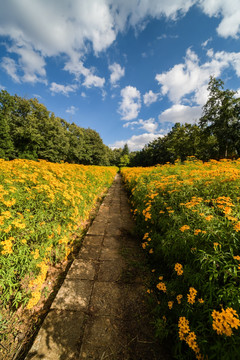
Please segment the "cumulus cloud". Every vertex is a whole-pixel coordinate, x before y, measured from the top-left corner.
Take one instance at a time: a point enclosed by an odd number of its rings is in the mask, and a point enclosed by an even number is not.
[[[147,107],[148,106],[153,103],[157,101],[159,94],[151,92],[153,91],[151,89],[150,91],[144,94],[143,97],[144,103]]]
[[[114,63],[108,67],[111,73],[110,77],[110,81],[113,86],[116,86],[117,83],[120,79],[122,77],[125,75],[125,68],[122,68],[119,64],[115,63]]]
[[[18,69],[18,67],[15,61],[11,58],[7,57],[3,57],[1,64],[1,66],[12,79],[15,82],[20,83],[20,81],[19,77],[17,73]]]
[[[211,17],[222,17],[221,21],[217,29],[218,34],[223,37],[234,37],[234,38],[238,37],[240,30],[240,4],[238,0],[227,0],[229,1],[221,0],[210,1],[208,0],[200,0],[199,4],[205,14]]]
[[[238,76],[240,76],[240,53],[228,53],[223,51],[214,53],[213,50],[208,51],[209,61],[201,65],[198,57],[194,51],[189,48],[186,53],[185,62],[174,66],[173,68],[166,72],[156,75],[156,79],[161,87],[161,91],[162,95],[167,95],[172,102],[176,104],[181,103],[185,96],[191,95],[191,100],[199,105],[204,105],[207,99],[208,94],[207,91],[207,86],[211,75],[217,77],[219,77],[224,69],[232,66]]]
[[[158,118],[159,118],[160,123],[169,122],[175,124],[173,123],[179,122],[183,124],[186,123],[194,123],[199,120],[202,114],[202,107],[200,106],[194,106],[192,107],[180,104],[176,104],[171,107],[171,108],[167,109],[160,114]]]
[[[147,144],[157,138],[163,136],[162,134],[158,133],[143,133],[145,134],[137,135],[133,135],[130,139],[117,141],[113,144],[108,146],[110,146],[112,148],[123,148],[123,147],[127,142],[128,148],[129,146],[130,151],[135,151],[140,150]]]
[[[54,82],[52,82],[50,88],[50,92],[51,90],[52,94],[56,94],[57,93],[62,94],[66,96],[68,96],[70,92],[75,92],[77,90],[77,86],[76,84],[70,85],[66,85],[58,84]]]
[[[78,108],[74,106],[71,106],[66,110],[66,114],[67,113],[74,115],[78,109]]]
[[[121,91],[122,100],[119,107],[119,112],[121,115],[123,120],[131,120],[137,118],[139,112],[141,107],[141,96],[139,90],[138,91],[136,87],[128,86],[124,87]]]
[[[80,60],[79,56],[75,56],[65,64],[64,69],[74,75],[76,80],[79,80],[80,76],[83,76],[85,79],[82,85],[83,85],[88,88],[93,87],[98,87],[102,88],[104,86],[105,80],[105,79],[100,77],[96,75],[94,75],[94,68],[90,69],[86,68],[83,64],[84,63]]]
[[[6,1],[0,0],[0,35],[8,37],[12,42],[8,49],[10,55],[14,53],[14,57],[5,57],[3,64],[5,70],[15,82],[28,82],[32,83],[39,82],[47,83],[46,68],[46,58],[60,56],[65,59],[65,69],[76,76],[84,76],[83,85],[87,87],[103,87],[105,80],[97,75],[92,69],[88,69],[81,63],[89,52],[93,51],[95,55],[105,50],[114,43],[118,34],[130,26],[134,27],[138,31],[142,31],[150,18],[159,18],[164,17],[175,21],[180,17],[185,15],[193,5],[197,5],[207,16],[220,18],[220,22],[217,30],[219,35],[225,37],[238,37],[240,30],[240,11],[239,0],[216,0],[212,1],[206,0],[173,0],[169,1],[149,0],[133,0],[129,1],[121,0],[84,0],[80,1],[72,0],[50,0],[46,1],[38,0],[24,0],[18,1],[10,0]],[[112,72],[110,81],[115,85],[123,70],[119,68]],[[166,38],[164,34],[159,37]]]
[[[116,39],[118,33],[125,30],[129,25],[142,32],[150,18],[159,18],[164,17],[176,21],[180,16],[184,16],[194,4],[198,5],[207,16],[220,18],[220,23],[217,29],[219,35],[225,37],[238,37],[240,29],[240,8],[238,0],[216,0],[212,1],[206,0],[174,0],[170,1],[148,0],[133,0],[129,1],[121,0],[86,0],[78,1],[50,0],[46,1],[38,0],[24,0],[18,1],[10,0],[6,1],[0,0],[1,10],[0,15],[0,35],[6,36],[12,41],[12,45],[8,50],[18,56],[15,65],[19,66],[23,73],[21,80],[13,63],[4,63],[6,71],[15,81],[20,81],[32,82],[41,81],[46,83],[45,58],[50,57],[64,55],[67,63],[71,64],[75,62],[76,58],[83,60],[85,55],[92,49],[96,56],[99,52],[106,50]],[[89,73],[86,69],[81,74],[85,77],[84,84],[87,87],[95,86],[102,87],[105,79],[100,78],[89,69]],[[113,85],[116,81],[114,76],[120,76],[116,73],[112,77]],[[70,71],[70,67],[64,67]]]
[[[133,129],[137,126],[141,129],[143,129],[148,132],[151,133],[155,133],[156,130],[158,126],[159,125],[155,122],[155,118],[150,118],[146,120],[141,119],[137,121],[131,121],[124,124],[123,127],[129,127],[132,129]]]

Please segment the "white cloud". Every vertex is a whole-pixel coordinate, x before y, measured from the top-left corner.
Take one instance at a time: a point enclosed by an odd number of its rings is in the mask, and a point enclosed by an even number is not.
[[[71,106],[66,110],[66,114],[67,113],[74,115],[78,109],[78,108],[74,106]]]
[[[174,123],[178,122],[183,124],[186,123],[194,123],[199,120],[202,114],[202,107],[200,106],[196,106],[192,107],[184,105],[179,104],[175,104],[170,108],[164,111],[158,116],[160,123],[169,122],[174,124]]]
[[[158,133],[152,134],[154,133],[143,133],[145,134],[137,135],[133,135],[130,139],[117,141],[113,144],[108,146],[110,146],[112,148],[123,148],[123,147],[127,142],[128,148],[129,146],[130,151],[135,151],[140,150],[147,144],[155,139],[159,138],[157,137],[162,137],[163,135]]]
[[[18,67],[15,61],[12,59],[8,57],[3,57],[1,64],[1,66],[13,80],[14,81],[18,83],[20,83],[20,81],[19,77],[17,73],[18,69]]]
[[[8,50],[10,53],[14,53],[18,55],[19,55],[18,65],[21,70],[24,73],[21,77],[21,81],[24,82],[31,82],[29,83],[41,82],[45,83],[47,85],[45,65],[46,65],[45,61],[43,57],[39,52],[35,51],[30,47],[27,45],[19,47],[17,46],[9,47]]]
[[[240,88],[236,90],[235,93],[234,97],[236,98],[240,98]]]
[[[12,62],[4,63],[5,71],[17,82],[24,81],[33,83],[39,81],[46,83],[46,58],[60,56],[66,61],[65,69],[73,74],[84,75],[83,85],[87,87],[103,87],[105,79],[97,76],[93,70],[84,68],[72,70],[77,63],[84,60],[86,55],[91,51],[96,55],[100,52],[105,50],[114,43],[119,32],[126,30],[130,25],[140,32],[145,28],[150,18],[159,18],[163,17],[175,21],[181,16],[185,15],[194,4],[199,6],[205,14],[211,17],[219,17],[220,23],[217,29],[219,35],[225,37],[238,37],[240,30],[240,7],[239,0],[161,0],[117,0],[78,0],[50,0],[46,1],[38,0],[24,0],[18,1],[10,0],[6,1],[0,0],[0,35],[8,37],[12,43],[8,50],[10,54],[14,53],[18,57],[11,58]]]
[[[209,44],[209,42],[213,41],[212,40],[212,37],[211,37],[205,41],[200,45],[204,48]]]
[[[0,83],[0,90],[5,90],[6,88],[2,85]]]
[[[88,97],[87,96],[85,92],[81,92],[81,96],[84,98]]]
[[[220,76],[222,71],[228,67],[232,66],[236,72],[237,76],[240,76],[240,53],[214,52],[212,50],[207,53],[211,60],[201,65],[200,66],[198,56],[189,48],[186,53],[185,62],[174,66],[173,68],[166,72],[156,75],[156,79],[161,87],[161,91],[162,95],[167,95],[172,102],[178,104],[183,101],[185,96],[190,95],[192,101],[199,105],[204,105],[207,99],[208,94],[207,91],[207,86],[211,75],[216,77]]]
[[[164,34],[163,34],[159,36],[158,35],[157,40],[170,39],[175,39],[179,38],[179,35],[172,35],[168,34],[170,35]]]
[[[68,96],[70,92],[75,92],[77,90],[77,86],[76,84],[70,85],[66,85],[58,84],[54,82],[52,82],[51,85],[50,90],[52,93],[53,94],[58,93],[62,94],[66,96]]]
[[[138,26],[140,30],[144,29],[147,23],[145,19],[150,17],[157,18],[166,17],[172,20],[176,20],[180,15],[184,15],[194,3],[197,0],[173,0],[169,1],[165,0],[161,1],[157,0],[147,0],[115,1],[110,1],[112,7],[112,11],[115,22],[116,29],[121,31],[125,29],[127,23],[134,27]]]
[[[153,103],[157,101],[159,94],[151,92],[153,91],[151,89],[150,91],[146,93],[143,95],[144,103],[147,107],[148,106]]]
[[[137,118],[139,112],[141,107],[141,96],[139,90],[138,91],[136,87],[128,86],[124,87],[121,91],[122,100],[119,107],[119,112],[121,115],[123,120],[131,120]]]
[[[79,56],[74,56],[73,59],[69,60],[64,66],[64,70],[68,71],[75,76],[76,81],[77,80],[79,79],[81,75],[84,76],[85,79],[82,85],[88,88],[93,87],[98,87],[102,88],[104,86],[105,80],[105,79],[98,76],[93,73],[95,69],[94,68],[90,69],[86,68],[83,64],[84,63],[80,60]]]
[[[122,68],[119,64],[115,63],[114,63],[108,67],[111,73],[110,77],[110,81],[113,86],[116,86],[116,84],[120,79],[122,77],[125,75],[125,68]]]
[[[218,34],[223,37],[234,37],[234,38],[238,37],[240,30],[240,4],[239,0],[227,0],[229,1],[221,0],[200,0],[200,5],[205,14],[211,17],[217,17],[221,16],[222,18],[220,23],[217,29]]]
[[[146,120],[141,119],[137,121],[131,121],[124,124],[123,127],[129,127],[132,129],[133,129],[137,126],[139,126],[140,129],[144,129],[146,131],[150,133],[155,133],[156,129],[157,129],[158,125],[155,121],[155,118],[150,118]]]

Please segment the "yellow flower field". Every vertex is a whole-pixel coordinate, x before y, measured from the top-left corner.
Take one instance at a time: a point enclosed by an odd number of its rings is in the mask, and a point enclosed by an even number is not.
[[[77,233],[80,239],[84,229],[84,223],[88,218],[90,212],[111,185],[117,171],[116,167],[87,166],[62,163],[58,164],[41,161],[20,160],[6,161],[0,159],[0,310],[0,341],[7,337],[7,323],[6,314],[11,314],[21,308],[32,312],[44,293],[46,296],[46,280],[48,276],[48,269],[68,258],[76,242],[73,234]]]
[[[131,193],[132,210],[137,224],[137,231],[142,239],[142,247],[147,251],[150,263],[152,267],[154,293],[157,298],[156,317],[156,325],[157,333],[160,338],[176,339],[173,355],[178,359],[220,359],[229,360],[238,358],[240,342],[239,332],[240,326],[240,201],[240,160],[222,160],[218,162],[214,160],[206,163],[191,158],[183,164],[179,162],[148,168],[125,168],[121,170],[126,186]]]

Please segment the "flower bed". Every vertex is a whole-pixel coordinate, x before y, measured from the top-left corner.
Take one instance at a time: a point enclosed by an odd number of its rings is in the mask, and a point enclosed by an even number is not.
[[[148,252],[153,274],[152,287],[148,292],[156,294],[158,301],[156,311],[157,336],[170,338],[174,343],[174,356],[178,359],[238,359],[239,353],[240,339],[239,335],[240,293],[239,289],[240,265],[240,161],[230,161],[226,160],[204,163],[190,159],[183,164],[177,163],[173,165],[169,164],[148,168],[122,168],[122,174],[127,188],[131,193],[131,201],[138,232],[142,239],[142,247]]]

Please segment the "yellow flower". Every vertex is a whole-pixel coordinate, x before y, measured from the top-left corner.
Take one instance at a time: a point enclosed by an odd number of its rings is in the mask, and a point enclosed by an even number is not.
[[[236,223],[234,226],[234,230],[238,232],[239,230],[240,232],[240,222]]]
[[[199,229],[195,229],[197,230],[194,230],[194,235],[197,235],[203,231]]]
[[[212,314],[213,322],[212,326],[215,331],[216,331],[218,335],[222,335],[231,336],[233,332],[232,333],[232,328],[238,329],[239,326],[240,328],[240,323],[237,312],[234,309],[230,308],[225,309],[227,310],[222,309],[221,312],[214,310],[213,310]]]
[[[217,243],[219,242],[214,242],[213,245],[214,246],[214,250],[216,250],[219,246],[221,249],[221,244]]]
[[[168,301],[168,306],[170,310],[172,309],[174,301]]]
[[[205,220],[210,221],[212,220],[213,216],[214,215],[210,215],[208,216],[207,217],[206,215]]]
[[[179,276],[183,274],[183,268],[181,264],[180,263],[176,263],[174,268],[177,273],[178,276],[179,274]]]
[[[176,298],[179,305],[180,303],[181,305],[181,300],[183,296],[184,295],[179,294],[179,296],[178,294]]]
[[[192,287],[190,287],[189,289],[189,293],[188,295],[187,293],[188,303],[193,304],[195,303],[195,298],[197,294],[197,290]]]
[[[186,225],[183,225],[180,229],[180,231],[184,232],[185,231],[190,229],[190,226]]]
[[[165,283],[161,282],[159,282],[156,287],[160,290],[164,292],[166,292],[167,291]]]

